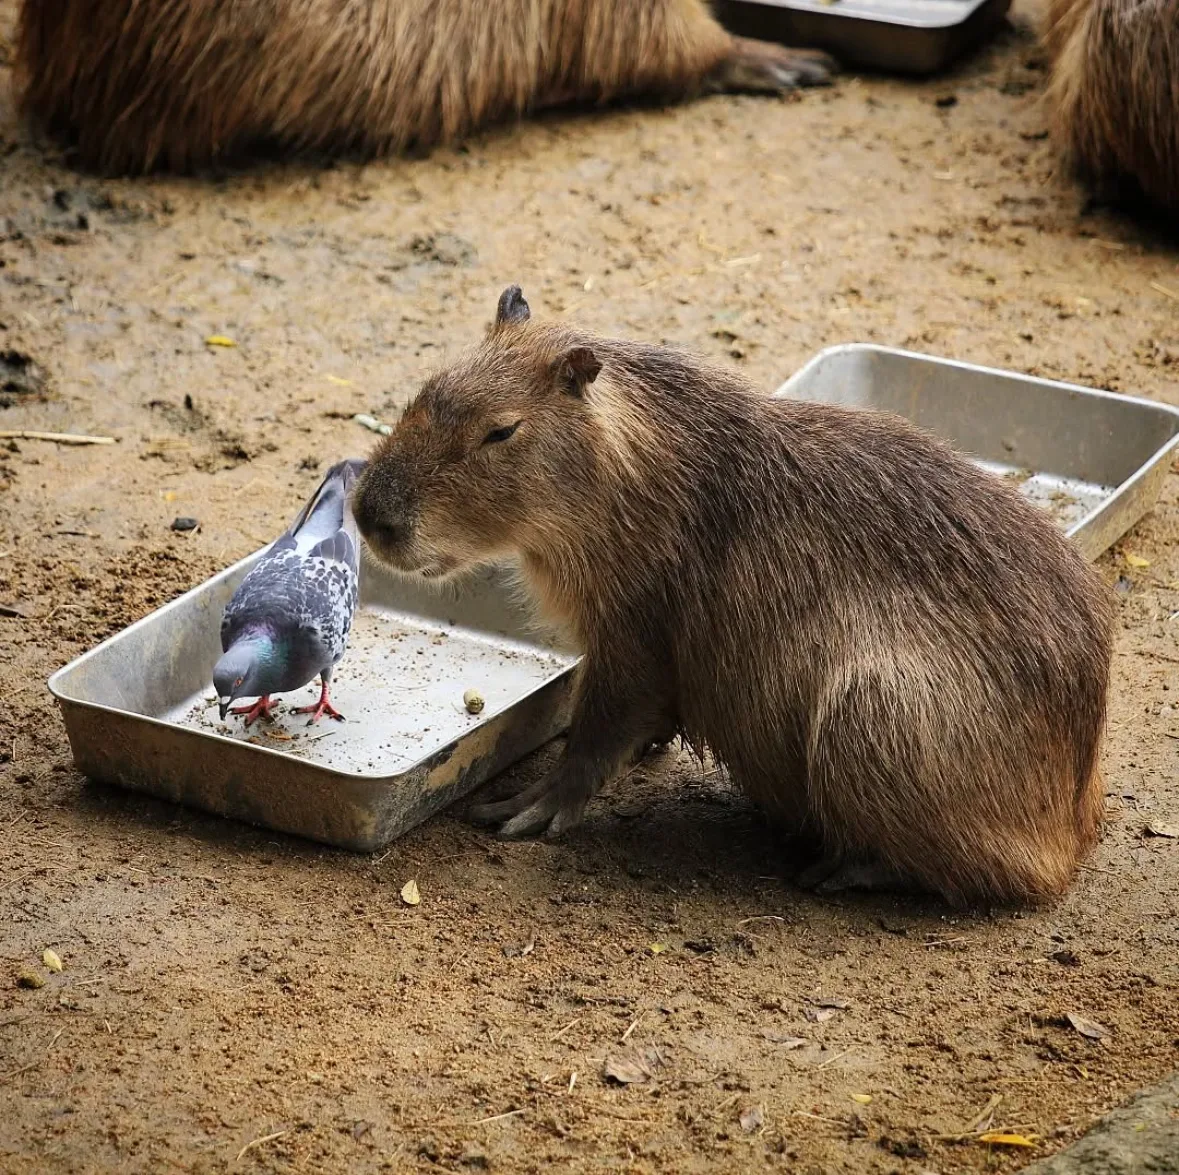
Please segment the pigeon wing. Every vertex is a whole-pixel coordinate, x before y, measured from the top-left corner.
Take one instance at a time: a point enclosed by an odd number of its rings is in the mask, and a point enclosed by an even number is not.
[[[266,626],[282,632],[299,625],[299,619],[305,610],[300,571],[302,561],[293,544],[285,545],[281,539],[251,570],[243,580],[226,608],[221,629],[223,648],[228,648],[240,633],[250,628]]]
[[[308,620],[315,628],[325,647],[331,654],[333,664],[343,656],[358,598],[357,548],[351,537],[343,530],[316,546],[304,561],[308,591]]]

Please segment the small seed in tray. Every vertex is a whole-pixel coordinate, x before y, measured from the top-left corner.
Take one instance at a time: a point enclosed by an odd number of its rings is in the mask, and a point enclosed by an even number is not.
[[[473,715],[478,714],[484,709],[485,702],[483,697],[479,691],[474,689],[468,689],[463,696],[464,705],[468,712]]]

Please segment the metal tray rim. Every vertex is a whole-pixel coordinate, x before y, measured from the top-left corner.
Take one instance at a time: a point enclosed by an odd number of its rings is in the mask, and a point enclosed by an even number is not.
[[[106,647],[124,639],[135,630],[157,620],[164,613],[179,608],[189,599],[208,589],[210,584],[229,577],[237,570],[259,558],[272,544],[268,543],[118,631],[58,669],[47,679],[47,687],[54,698],[61,704],[91,711],[117,715],[171,731],[183,736],[225,744],[244,751],[272,757],[288,762],[296,758],[283,750],[227,737],[216,732],[184,727],[161,718],[75,696],[63,688],[60,679],[84,663],[97,657]],[[420,757],[394,773],[348,771],[325,764],[314,764],[317,772],[354,782],[395,783],[431,765],[435,759],[453,749],[459,740],[455,739],[431,749]],[[571,664],[559,668],[536,684],[527,696],[533,696],[549,688],[573,672],[579,662],[579,658]],[[485,716],[486,723],[500,718],[513,707],[509,707]]]
[[[861,24],[874,24],[907,29],[941,31],[960,28],[980,10],[996,0],[972,0],[956,18],[951,20],[905,18],[900,16],[874,12],[870,14],[862,10],[839,9],[837,5],[826,6],[817,4],[801,3],[791,0],[775,3],[770,0],[729,0],[750,7],[766,7],[784,11],[803,12],[836,22],[855,22]]]
[[[1072,538],[1124,498],[1172,452],[1179,448],[1179,408],[1143,397],[1123,394],[1020,372],[931,355],[878,344],[863,342],[831,345],[820,351],[774,391],[773,396],[788,396],[792,386],[801,382],[803,376],[827,357],[847,352],[868,352],[924,361],[943,368],[954,368],[987,375],[1007,377],[1014,375],[1026,381],[1055,387],[1091,398],[1102,399],[1135,408],[1144,408],[1175,418],[1176,433],[1115,488],[1111,494],[1066,530],[1066,536]]]
[[[72,668],[81,660],[81,656],[56,672],[49,680],[49,688],[56,700],[74,708],[115,715],[168,730],[179,735],[226,744],[244,752],[274,757],[288,763],[296,757],[279,749],[229,738],[216,732],[186,727],[157,717],[77,698],[61,693],[52,684],[54,678]],[[377,783],[395,783],[416,772],[432,766],[435,760],[456,748],[460,739],[454,739],[435,747],[400,770],[392,773],[349,771],[321,763],[314,764],[315,772],[354,782]],[[533,697],[573,673],[577,666],[576,661],[537,683],[527,696]],[[485,721],[490,722],[500,718],[514,707],[510,706],[488,715]],[[147,615],[144,620],[156,617],[154,612]],[[96,646],[94,652],[102,646]]]
[[[122,628],[55,671],[48,679],[47,686],[56,700],[124,714],[132,712],[85,701],[68,693],[60,685],[60,679],[78,666],[94,658],[105,649],[118,641],[124,640],[128,634],[135,631],[162,614],[177,609],[192,597],[205,590],[210,583],[227,577],[257,557],[272,544],[268,544],[256,551],[247,555],[169,601]],[[145,714],[135,717],[149,718]]]
[[[835,354],[852,351],[882,353],[909,359],[921,360],[942,367],[952,367],[984,374],[1007,377],[1014,375],[1021,379],[1050,385],[1088,396],[1156,410],[1179,419],[1179,407],[1146,398],[1034,375],[1009,369],[998,368],[870,342],[854,342],[830,345],[817,353],[775,390],[775,395],[785,394],[790,385],[801,381],[801,376],[824,359]]]

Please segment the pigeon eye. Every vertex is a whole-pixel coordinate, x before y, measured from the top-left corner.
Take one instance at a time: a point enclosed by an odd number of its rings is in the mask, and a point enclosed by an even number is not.
[[[498,443],[508,440],[516,431],[522,422],[518,421],[511,425],[491,430],[486,436],[481,444],[485,445]]]
[[[240,677],[234,681],[234,687],[240,686],[243,682],[244,678]]]

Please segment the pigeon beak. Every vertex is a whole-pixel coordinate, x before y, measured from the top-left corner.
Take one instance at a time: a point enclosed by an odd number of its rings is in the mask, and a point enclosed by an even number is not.
[[[223,700],[219,699],[219,710],[220,718],[223,722],[227,715],[230,706],[232,702],[232,698]]]

